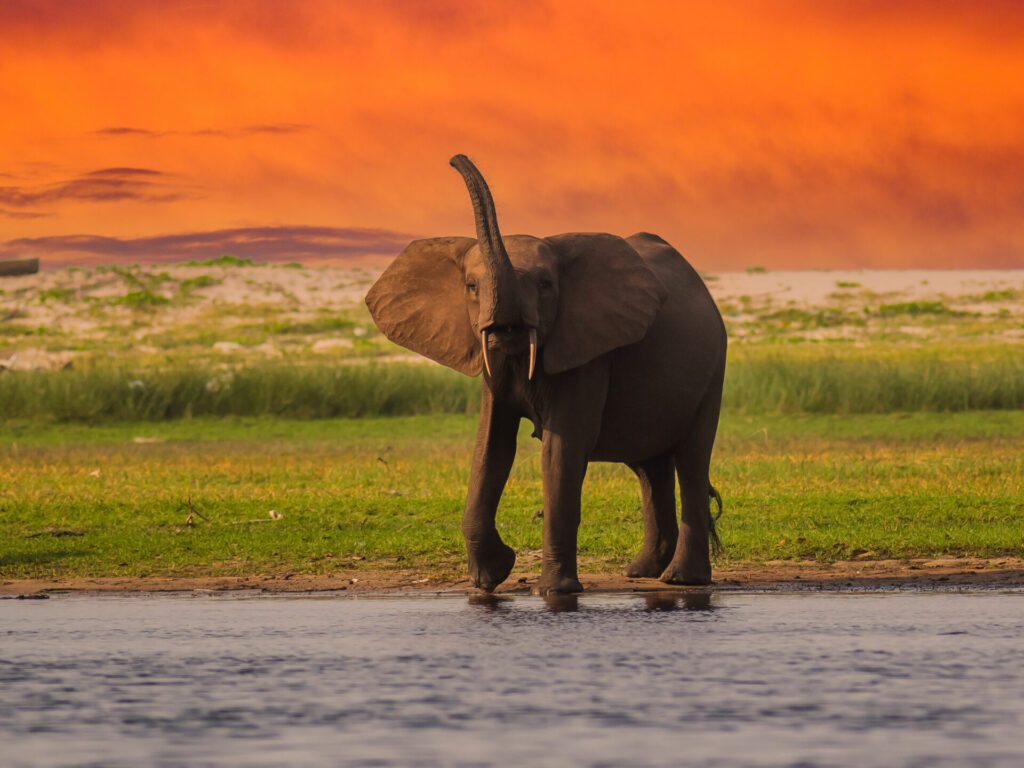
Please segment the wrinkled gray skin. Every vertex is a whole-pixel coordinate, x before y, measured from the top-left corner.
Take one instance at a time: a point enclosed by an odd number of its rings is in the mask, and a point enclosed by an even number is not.
[[[709,465],[719,417],[726,352],[726,333],[719,313],[701,278],[676,250],[656,235],[641,233],[625,239],[609,234],[568,234],[545,238],[500,235],[489,189],[476,167],[462,154],[450,162],[464,177],[474,206],[478,238],[438,238],[411,242],[373,286],[365,299],[378,327],[391,340],[466,374],[484,376],[480,418],[462,526],[473,584],[489,592],[505,580],[513,568],[516,553],[501,540],[494,520],[515,456],[519,420],[529,419],[542,443],[544,514],[542,574],[534,591],[542,594],[579,592],[577,545],[582,486],[589,461],[622,462],[637,474],[643,499],[644,544],[625,572],[629,576],[658,577],[671,584],[708,584],[711,579],[709,540],[713,527],[709,506]],[[538,345],[536,371],[529,379],[530,347],[534,333]],[[675,484],[677,473],[682,497],[681,523],[677,520]]]

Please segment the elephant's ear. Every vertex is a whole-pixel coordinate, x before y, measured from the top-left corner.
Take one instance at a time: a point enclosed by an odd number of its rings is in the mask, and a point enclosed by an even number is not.
[[[635,343],[645,336],[667,295],[664,287],[634,248],[620,237],[606,234],[566,234],[545,239],[558,255],[560,264],[558,314],[544,347],[543,362],[545,372],[555,374],[580,366],[613,349]]]
[[[482,368],[481,344],[473,332],[467,312],[462,260],[466,252],[477,242],[473,238],[447,237],[413,241],[391,264],[367,293],[366,303],[377,326],[389,340],[469,376],[479,375]]]

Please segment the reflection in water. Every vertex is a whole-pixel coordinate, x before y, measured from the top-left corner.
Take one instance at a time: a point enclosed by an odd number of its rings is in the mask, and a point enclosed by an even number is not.
[[[712,603],[712,593],[708,591],[693,591],[681,592],[662,590],[642,593],[646,610],[656,612],[674,611],[678,610],[704,612],[716,610]],[[491,593],[480,592],[469,595],[468,600],[469,605],[493,611],[512,607],[515,603],[515,597],[507,595],[498,595]],[[576,612],[580,610],[580,594],[548,594],[542,598],[547,611],[555,614]]]
[[[579,610],[579,594],[549,594],[544,596],[543,600],[549,612],[554,613],[567,613],[574,612]]]
[[[646,609],[650,611],[671,611],[675,610],[694,611],[710,611],[715,610],[712,604],[712,593],[708,591],[690,592],[677,592],[659,591],[645,594]]]
[[[481,592],[472,594],[467,598],[470,605],[484,608],[491,611],[495,611],[505,607],[511,607],[514,603],[514,598],[507,596],[501,596],[490,593]],[[567,613],[579,610],[579,596],[575,594],[562,595],[556,594],[550,594],[543,597],[543,601],[548,611],[552,613]]]
[[[486,592],[478,592],[470,595],[468,599],[469,605],[481,607],[490,610],[497,610],[512,603],[513,598],[505,596],[501,596]]]

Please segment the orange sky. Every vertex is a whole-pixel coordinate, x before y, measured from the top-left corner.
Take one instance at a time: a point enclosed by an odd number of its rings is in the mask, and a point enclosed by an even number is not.
[[[701,267],[1024,267],[1024,2],[772,0],[725,3],[587,1],[493,2],[386,0],[381,2],[145,0],[5,0],[0,5],[0,255],[40,255],[49,262],[176,259],[230,253],[287,259],[390,257],[411,237],[472,233],[468,196],[447,158],[460,151],[475,159],[492,185],[504,231],[544,235],[565,231],[658,232]]]

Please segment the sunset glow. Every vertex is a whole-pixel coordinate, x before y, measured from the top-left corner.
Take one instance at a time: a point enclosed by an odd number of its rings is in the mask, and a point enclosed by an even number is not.
[[[457,151],[472,156],[492,185],[504,233],[552,234],[565,231],[658,232],[702,268],[1024,267],[1024,5],[1012,2],[855,2],[848,0],[723,3],[647,2],[294,2],[28,2],[7,0],[0,9],[0,257],[41,256],[46,263],[170,260],[227,253],[289,260],[378,261],[392,257],[411,237],[471,233],[471,214],[464,186],[446,162]]]

